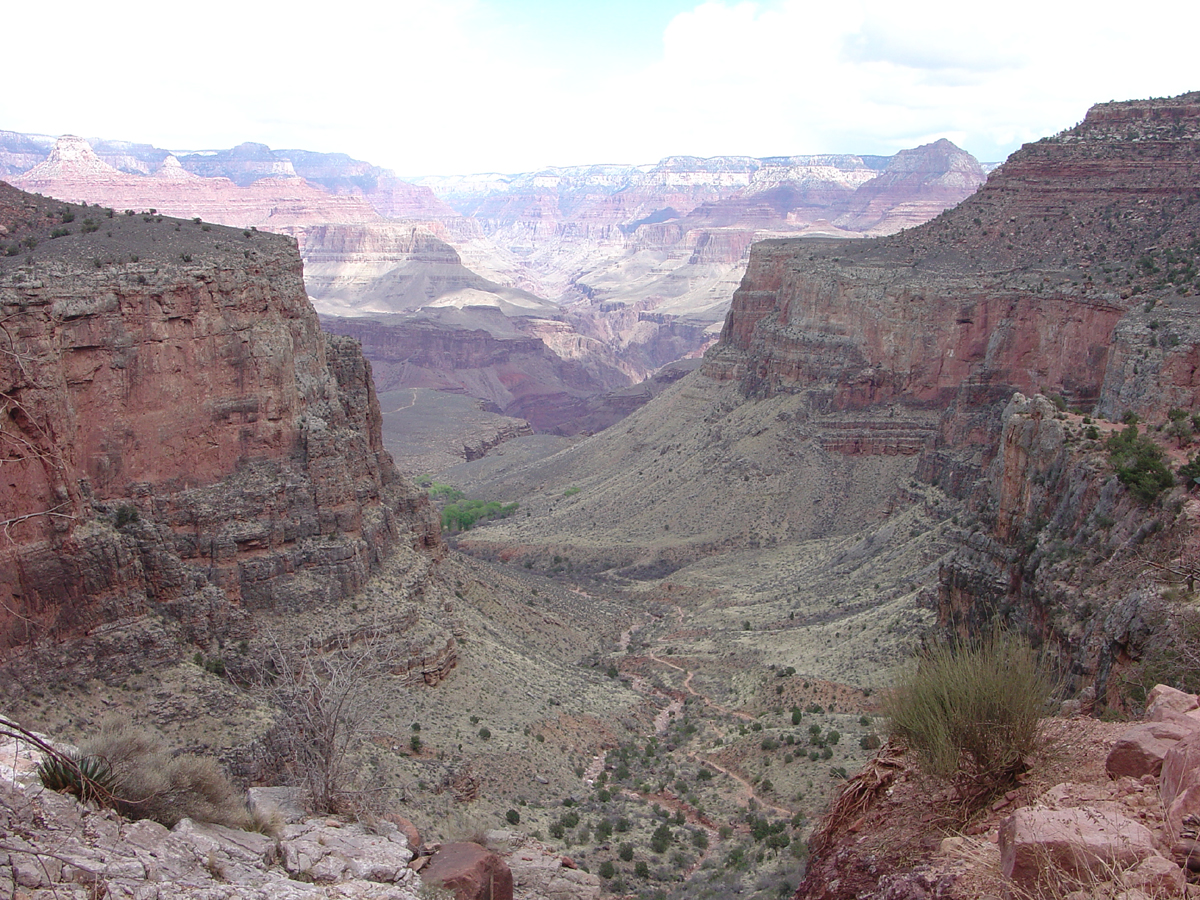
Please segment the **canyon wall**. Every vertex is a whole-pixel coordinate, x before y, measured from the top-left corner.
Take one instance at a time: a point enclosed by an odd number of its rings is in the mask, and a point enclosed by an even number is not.
[[[296,243],[285,237],[60,203],[0,185],[0,239],[9,249],[0,260],[0,296],[4,344],[0,388],[6,414],[0,432],[4,477],[0,485],[4,521],[0,645],[99,634],[114,623],[159,616],[188,639],[201,643],[245,629],[247,610],[301,608],[351,595],[398,545],[412,545],[437,554],[442,544],[425,499],[399,475],[381,444],[379,411],[368,365],[355,341],[323,334],[305,294]]]
[[[1020,149],[973,196],[920,227],[869,242],[778,240],[756,244],[717,345],[706,357],[702,370],[712,379],[734,382],[747,397],[801,394],[823,413],[856,412],[865,431],[885,434],[920,412],[939,412],[939,424],[922,445],[918,474],[966,504],[958,550],[943,563],[937,594],[941,623],[968,635],[998,616],[1054,647],[1073,688],[1094,684],[1103,699],[1118,702],[1112,672],[1139,656],[1159,608],[1157,591],[1146,592],[1145,569],[1195,552],[1195,504],[1180,487],[1147,505],[1120,483],[1102,441],[1113,425],[1092,432],[1068,407],[1115,421],[1137,415],[1177,466],[1192,450],[1152,431],[1163,426],[1171,409],[1198,409],[1197,354],[1200,347],[1200,240],[1200,93],[1170,99],[1099,105],[1074,129]]]

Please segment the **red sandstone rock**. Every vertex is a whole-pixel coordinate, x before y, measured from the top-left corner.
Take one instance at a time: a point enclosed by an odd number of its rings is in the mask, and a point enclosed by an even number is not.
[[[1151,856],[1130,871],[1123,874],[1121,878],[1122,885],[1128,890],[1141,890],[1151,897],[1181,897],[1185,886],[1185,872],[1179,865],[1161,856]]]
[[[1168,708],[1180,713],[1186,713],[1200,707],[1200,699],[1195,695],[1181,691],[1163,684],[1153,687],[1147,696],[1146,705],[1147,717],[1152,717],[1157,709]]]
[[[1181,832],[1183,816],[1190,814],[1200,814],[1200,731],[1195,731],[1181,739],[1165,754],[1160,780],[1160,793],[1164,810],[1166,814],[1168,837],[1176,837]]]
[[[1122,734],[1111,750],[1106,760],[1106,771],[1111,778],[1126,776],[1140,778],[1145,775],[1158,775],[1162,768],[1164,758],[1180,739],[1200,728],[1200,721],[1191,726],[1167,722],[1150,722],[1135,726]]]
[[[433,857],[431,861],[422,871],[422,880],[454,890],[456,900],[513,900],[513,878],[507,864],[497,855],[474,843],[461,842],[444,845]]]
[[[405,835],[409,848],[415,853],[419,852],[422,846],[422,842],[420,833],[416,825],[410,820],[397,814],[392,813],[385,816],[387,820],[398,827],[401,832]]]
[[[1050,809],[1040,808],[1021,808],[1001,824],[999,838],[1003,874],[1023,889],[1034,889],[1038,886],[1057,882],[1063,873],[1074,880],[1105,882],[1113,871],[1127,869],[1156,854],[1152,833],[1141,824],[1118,814],[1091,808]]]

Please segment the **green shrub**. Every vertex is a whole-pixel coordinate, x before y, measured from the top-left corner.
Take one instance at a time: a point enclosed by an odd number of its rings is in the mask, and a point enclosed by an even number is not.
[[[442,528],[449,531],[463,531],[468,530],[481,519],[492,519],[505,518],[515,513],[518,507],[517,503],[504,504],[494,501],[485,502],[480,500],[462,500],[447,504],[442,513]]]
[[[926,769],[933,774],[953,781],[965,803],[975,806],[1014,781],[1038,737],[1039,719],[1056,686],[1045,660],[1024,639],[998,629],[981,638],[967,642],[936,642],[919,660],[915,669],[907,674],[885,700],[885,710],[894,733],[918,751]]]
[[[651,837],[650,845],[653,852],[657,854],[661,854],[667,850],[673,838],[670,828],[666,823],[662,823],[656,828]]]
[[[612,861],[606,860],[601,863],[598,871],[599,877],[606,879],[612,879],[615,874],[615,867]]]
[[[1110,458],[1120,481],[1128,487],[1133,494],[1145,503],[1151,503],[1160,492],[1174,484],[1174,477],[1164,461],[1164,452],[1150,438],[1140,436],[1136,424],[1130,424],[1120,432],[1110,435],[1106,445],[1110,453]]]
[[[1193,490],[1200,481],[1200,456],[1193,455],[1189,461],[1178,468],[1178,474],[1183,483],[1189,490]]]
[[[633,860],[634,850],[632,844],[628,843],[624,843],[620,846],[619,853],[620,859],[627,862]]]
[[[510,825],[517,826],[520,822],[520,815],[518,811],[514,809],[509,809],[505,815],[506,820]]]

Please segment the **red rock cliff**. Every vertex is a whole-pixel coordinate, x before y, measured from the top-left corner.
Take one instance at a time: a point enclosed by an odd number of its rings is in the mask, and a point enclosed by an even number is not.
[[[1099,106],[1076,129],[1021,149],[972,197],[926,224],[886,238],[862,242],[798,239],[758,243],[705,372],[714,377],[740,380],[747,391],[820,390],[835,407],[861,407],[884,402],[945,405],[964,388],[994,388],[993,396],[1052,389],[1079,404],[1096,404],[1113,413],[1150,410],[1164,402],[1156,384],[1130,392],[1127,377],[1110,378],[1114,359],[1131,375],[1142,348],[1139,328],[1117,327],[1161,293],[1160,319],[1192,295],[1195,269],[1146,254],[1187,255],[1199,218],[1196,166],[1200,159],[1200,94],[1170,100]],[[1193,399],[1196,393],[1186,360],[1170,358],[1160,368],[1172,371],[1171,400]]]
[[[147,216],[110,215],[98,208],[71,206],[0,186],[0,294],[3,352],[0,363],[3,543],[0,547],[0,647],[44,636],[79,636],[110,622],[155,612],[181,623],[186,635],[200,641],[229,628],[245,608],[301,606],[350,594],[398,543],[441,546],[424,501],[399,475],[381,444],[379,410],[367,365],[355,341],[322,334],[304,290],[299,256],[290,238]]]

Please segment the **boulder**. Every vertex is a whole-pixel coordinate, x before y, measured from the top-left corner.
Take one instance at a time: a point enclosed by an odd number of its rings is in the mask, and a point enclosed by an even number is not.
[[[1185,881],[1184,870],[1172,861],[1160,856],[1153,856],[1144,860],[1135,868],[1123,874],[1120,881],[1127,890],[1141,890],[1153,897],[1172,897],[1181,896],[1184,889]]]
[[[531,843],[514,851],[509,859],[515,885],[523,895],[551,900],[598,900],[601,893],[600,877],[578,870],[569,858],[559,856],[536,844]]]
[[[410,820],[397,814],[389,813],[384,816],[385,819],[395,825],[405,837],[408,843],[409,848],[414,852],[418,852],[422,846],[422,840],[418,827]]]
[[[430,863],[422,869],[421,876],[423,881],[454,891],[455,900],[513,900],[513,876],[508,866],[500,856],[475,843],[459,842],[444,845],[432,858]]]
[[[1178,836],[1182,828],[1182,818],[1188,814],[1200,814],[1200,731],[1195,731],[1181,739],[1165,754],[1160,779],[1160,794],[1167,821],[1167,831],[1170,838]]]
[[[1117,813],[1088,807],[1060,809],[1026,807],[1018,810],[1001,824],[999,835],[1002,871],[1005,877],[1024,889],[1035,889],[1041,885],[1072,880],[1088,883],[1106,881],[1113,871],[1125,870],[1156,854],[1153,835],[1145,826]]]
[[[1126,777],[1139,778],[1145,775],[1158,775],[1162,768],[1163,760],[1169,750],[1181,739],[1200,727],[1200,721],[1193,727],[1177,722],[1148,722],[1134,726],[1121,735],[1109,752],[1106,762],[1106,770],[1110,778]]]
[[[1146,706],[1147,716],[1152,716],[1155,710],[1161,708],[1169,708],[1181,713],[1185,713],[1200,708],[1200,700],[1196,695],[1184,692],[1162,684],[1158,684],[1151,690],[1147,696]]]
[[[1167,706],[1160,705],[1147,714],[1147,719],[1152,722],[1167,722],[1192,730],[1200,730],[1200,719],[1197,715],[1200,710],[1193,710],[1186,713],[1182,713]]]
[[[359,824],[341,824],[334,820],[309,819],[302,823],[288,825],[282,831],[279,841],[284,867],[293,878],[318,884],[331,884],[353,880],[387,883],[401,883],[412,877],[409,865],[412,855],[405,837],[393,824],[383,822],[373,834]]]

